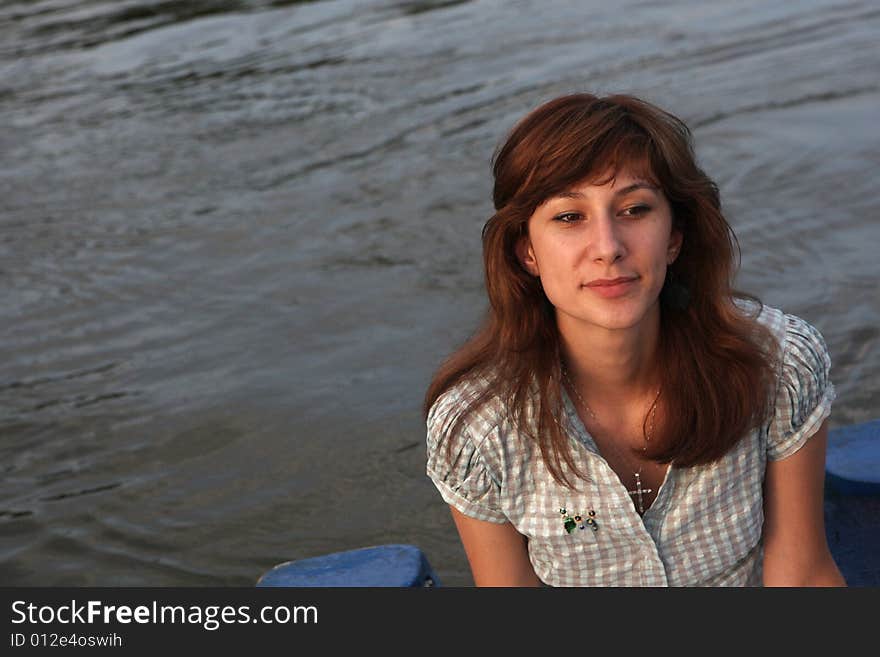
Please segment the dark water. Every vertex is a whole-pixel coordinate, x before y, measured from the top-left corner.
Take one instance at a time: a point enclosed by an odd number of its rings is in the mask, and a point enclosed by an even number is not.
[[[880,10],[874,2],[651,2],[259,1],[34,0],[4,2],[0,8],[0,264],[0,579],[6,585],[249,585],[277,562],[379,543],[404,542],[422,546],[445,584],[468,584],[470,575],[447,509],[424,474],[424,429],[419,408],[427,382],[441,359],[472,330],[483,309],[479,234],[491,211],[489,159],[498,142],[521,114],[554,95],[580,90],[635,93],[666,107],[691,123],[703,164],[717,179],[744,253],[739,285],[817,325],[829,341],[839,396],[832,427],[880,417],[880,297],[876,253],[880,238],[880,137],[876,125],[880,94]]]

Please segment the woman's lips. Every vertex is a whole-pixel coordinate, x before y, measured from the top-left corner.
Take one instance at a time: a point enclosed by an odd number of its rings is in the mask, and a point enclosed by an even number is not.
[[[585,287],[603,298],[613,298],[621,296],[628,293],[637,280],[637,278],[617,278],[619,279],[608,280],[604,279],[590,282]]]

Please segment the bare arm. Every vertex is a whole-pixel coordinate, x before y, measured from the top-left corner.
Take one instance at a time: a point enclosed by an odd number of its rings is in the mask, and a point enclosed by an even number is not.
[[[782,460],[768,462],[764,485],[764,551],[763,578],[765,586],[847,586],[832,556],[827,543],[824,524],[824,485],[825,459],[828,431],[827,419],[818,431],[797,452]]]
[[[479,587],[540,587],[542,583],[535,573],[528,556],[526,537],[517,532],[511,523],[499,524],[472,518],[464,515],[450,505],[451,511],[470,565],[475,585]]]

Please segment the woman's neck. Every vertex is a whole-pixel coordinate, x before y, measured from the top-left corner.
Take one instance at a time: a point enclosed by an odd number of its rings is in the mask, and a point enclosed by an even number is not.
[[[609,329],[568,319],[558,318],[564,368],[582,395],[593,405],[612,408],[625,406],[636,400],[656,395],[659,379],[657,368],[657,352],[659,337],[659,308],[655,306],[654,311],[650,313],[635,327],[624,329]]]

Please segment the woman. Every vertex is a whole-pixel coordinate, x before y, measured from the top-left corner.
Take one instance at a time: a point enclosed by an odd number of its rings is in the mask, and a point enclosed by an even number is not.
[[[717,187],[696,164],[688,128],[676,117],[635,97],[574,94],[547,102],[519,121],[494,159],[494,213],[483,229],[485,277],[490,309],[484,327],[442,365],[427,391],[428,473],[451,510],[477,586],[846,585],[826,545],[823,520],[823,486],[827,420],[835,391],[829,379],[830,358],[821,335],[810,325],[732,289],[736,240],[721,212]]]

